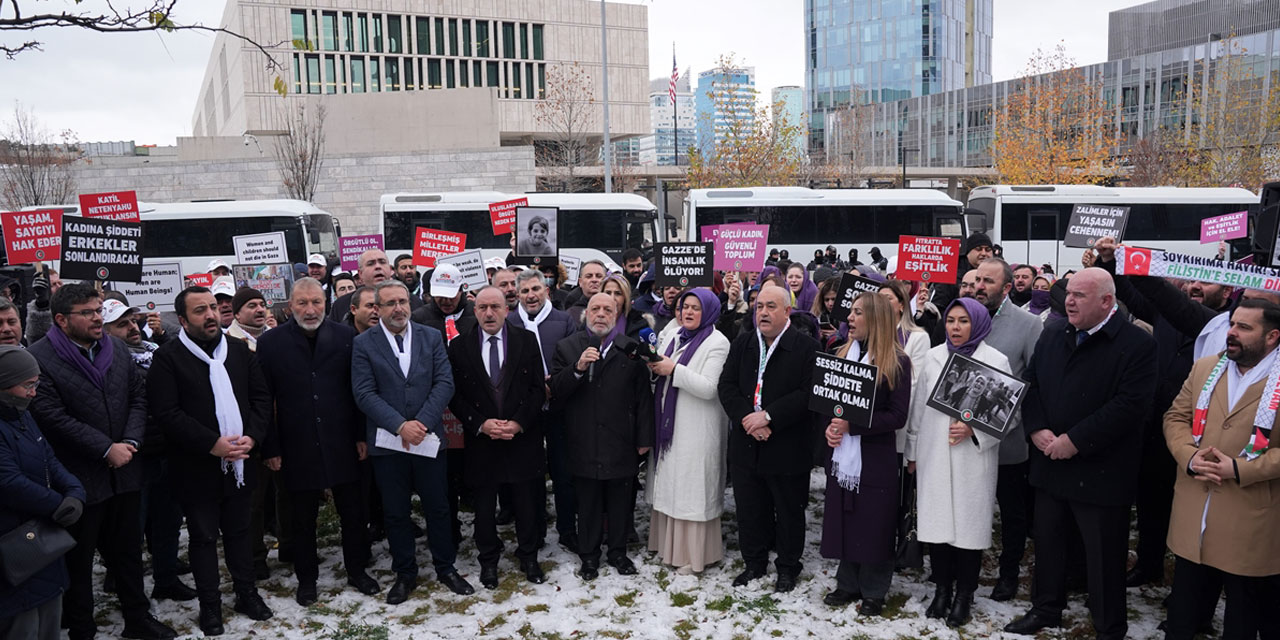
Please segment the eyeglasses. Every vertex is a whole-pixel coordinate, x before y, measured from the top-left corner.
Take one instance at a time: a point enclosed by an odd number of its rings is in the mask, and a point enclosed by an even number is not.
[[[378,305],[384,308],[393,308],[398,306],[409,307],[411,306],[409,300],[391,300],[389,301],[380,302]]]
[[[19,385],[24,391],[29,392],[35,391],[38,387],[39,383],[38,381],[23,383]]]
[[[82,318],[89,319],[103,314],[103,307],[98,307],[94,309],[87,309],[69,312],[72,315],[76,315]]]

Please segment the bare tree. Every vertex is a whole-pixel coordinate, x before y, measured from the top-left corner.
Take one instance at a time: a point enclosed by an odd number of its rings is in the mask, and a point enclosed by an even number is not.
[[[547,138],[535,141],[535,164],[544,168],[547,180],[561,190],[567,192],[579,191],[585,187],[580,179],[580,167],[597,164],[600,142],[595,138],[600,130],[599,109],[594,100],[594,86],[592,78],[577,62],[570,64],[549,65],[546,73],[545,96],[535,105],[535,120]]]
[[[1134,187],[1153,186],[1173,186],[1181,184],[1186,171],[1188,156],[1186,145],[1182,142],[1180,133],[1164,127],[1148,133],[1132,145],[1127,156],[1126,163],[1130,168],[1129,185]]]
[[[296,106],[285,103],[283,119],[287,128],[287,133],[277,138],[273,147],[273,153],[285,188],[290,198],[311,202],[315,194],[324,160],[326,105],[316,103],[309,108],[305,101],[293,101]]]
[[[2,183],[4,204],[11,209],[40,205],[64,204],[70,202],[76,192],[75,179],[70,166],[81,156],[74,135],[70,130],[65,130],[56,135],[51,134],[30,110],[26,109],[19,103],[15,103],[12,120],[0,134],[0,179]]]
[[[871,153],[874,106],[862,103],[862,91],[855,87],[851,93],[851,103],[829,111],[827,118],[827,143],[825,147],[825,163],[828,180],[834,180],[842,186],[858,186],[864,180]]]

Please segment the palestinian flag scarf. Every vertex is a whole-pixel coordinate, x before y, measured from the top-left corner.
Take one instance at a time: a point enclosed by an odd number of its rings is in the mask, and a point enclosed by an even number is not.
[[[1254,428],[1248,443],[1240,455],[1249,461],[1254,460],[1268,448],[1272,427],[1280,401],[1280,357],[1276,357],[1267,376],[1263,396],[1259,401],[1253,424]],[[1206,427],[1208,406],[1213,391],[1228,366],[1228,359],[1224,352],[1209,375],[1198,396],[1193,417],[1192,433],[1195,444],[1199,446]]]

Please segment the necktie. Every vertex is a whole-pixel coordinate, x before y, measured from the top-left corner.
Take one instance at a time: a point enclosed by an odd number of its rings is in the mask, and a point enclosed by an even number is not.
[[[1077,342],[1077,346],[1081,345],[1088,338],[1090,334],[1086,331],[1078,331],[1076,335]]]
[[[489,364],[489,373],[491,382],[494,387],[498,387],[501,373],[500,367],[497,336],[490,336],[488,340],[489,344],[489,352],[488,356]]]
[[[399,334],[395,334],[394,336],[400,353],[404,353],[404,337]]]

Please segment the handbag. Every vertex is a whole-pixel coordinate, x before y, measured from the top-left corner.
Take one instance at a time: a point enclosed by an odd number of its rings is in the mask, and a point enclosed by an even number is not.
[[[904,490],[907,496],[899,515],[898,528],[898,540],[895,565],[896,569],[919,569],[924,567],[924,546],[917,536],[916,494],[913,480],[903,483],[911,487]]]
[[[23,523],[0,537],[0,575],[9,586],[18,586],[46,567],[55,562],[75,546],[75,540],[66,529],[45,518],[34,518]]]

